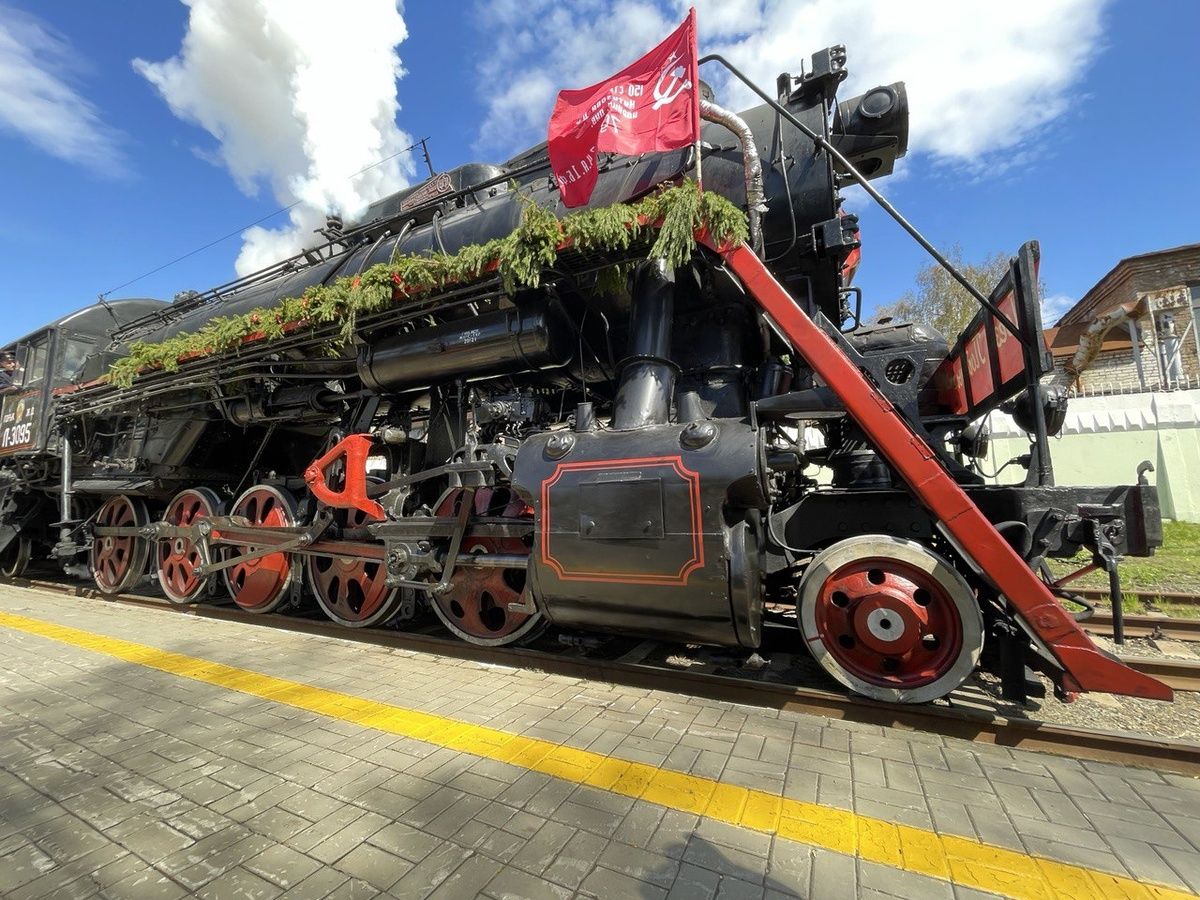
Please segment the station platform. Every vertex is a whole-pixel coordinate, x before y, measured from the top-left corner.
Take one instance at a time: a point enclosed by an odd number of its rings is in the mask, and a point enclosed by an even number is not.
[[[1200,780],[1181,775],[975,744],[950,738],[743,706],[390,648],[0,586],[0,897],[288,897],[694,898],[787,897],[820,898],[1179,898],[1200,893]]]

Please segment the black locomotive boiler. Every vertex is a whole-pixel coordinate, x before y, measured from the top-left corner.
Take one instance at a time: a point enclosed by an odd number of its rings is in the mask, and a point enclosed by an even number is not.
[[[517,285],[490,266],[337,322],[300,321],[246,336],[231,352],[191,352],[122,383],[103,376],[134,348],[185,336],[404,258],[444,259],[519,229],[527,204],[562,213],[543,145],[498,165],[467,164],[379,201],[350,226],[331,219],[314,246],[255,275],[171,302],[129,300],[92,305],[5,348],[0,445],[0,553],[8,576],[48,560],[114,594],[153,579],[172,603],[195,603],[226,595],[248,612],[286,611],[314,602],[332,619],[349,627],[405,623],[431,611],[462,640],[497,646],[527,639],[545,627],[755,649],[768,628],[787,627],[844,686],[878,700],[921,702],[948,694],[981,665],[999,674],[1009,696],[1024,697],[1029,667],[1048,674],[1064,698],[1085,689],[1170,699],[1169,689],[1097,650],[1059,600],[1070,593],[1044,562],[1084,550],[1113,572],[1120,556],[1148,556],[1162,539],[1156,492],[1151,485],[1055,486],[1047,439],[1061,426],[1065,398],[1041,382],[1052,366],[1040,334],[1036,243],[1024,246],[965,333],[950,340],[923,325],[860,322],[861,293],[850,284],[860,251],[856,218],[840,208],[843,185],[887,176],[908,145],[907,94],[899,82],[838,102],[846,51],[838,46],[816,54],[801,76],[780,75],[774,97],[734,115],[705,98],[702,184],[748,214],[749,240],[729,242],[707,233],[680,266],[646,256],[655,230],[606,247],[559,246],[531,286]],[[695,150],[640,157],[602,157],[592,209],[645,197],[694,174]],[[987,443],[980,419],[1003,404],[1031,433],[1023,484],[988,486],[973,465]]]

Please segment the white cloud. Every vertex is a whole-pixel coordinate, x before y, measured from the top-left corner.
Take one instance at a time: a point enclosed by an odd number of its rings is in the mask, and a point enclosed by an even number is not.
[[[780,71],[797,74],[812,52],[840,42],[848,47],[851,77],[840,93],[845,98],[877,84],[906,81],[911,106],[911,148],[941,160],[979,170],[1007,165],[1008,151],[1037,137],[1041,129],[1066,112],[1080,78],[1100,47],[1102,0],[1009,0],[1003,3],[964,3],[959,0],[914,0],[908,3],[882,3],[877,0],[668,0],[627,0],[613,5],[587,0],[565,11],[549,0],[505,1],[481,7],[483,23],[499,50],[481,65],[488,112],[481,134],[482,148],[512,150],[544,138],[544,126],[557,89],[582,86],[611,73],[666,36],[694,1],[698,11],[701,52],[720,52],[769,91]],[[749,93],[728,82],[711,63],[701,71],[731,107],[750,105]],[[536,79],[551,86],[534,94],[517,87]],[[505,73],[521,72],[521,79],[506,86]]]
[[[290,213],[290,224],[282,229],[249,228],[235,266],[240,275],[253,271],[303,248],[329,211],[354,217],[372,200],[405,186],[413,170],[407,153],[359,175],[355,173],[405,148],[413,141],[395,122],[399,106],[396,83],[405,73],[396,49],[408,34],[395,0],[358,0],[333,7],[319,0],[183,0],[190,8],[188,26],[179,54],[159,64],[136,59],[133,68],[155,86],[178,117],[199,124],[218,141],[216,155],[245,193],[253,195],[264,180],[282,205],[300,202]]]
[[[122,136],[103,122],[95,105],[78,93],[71,83],[78,74],[77,56],[69,42],[36,17],[0,3],[0,129],[16,133],[51,155],[110,177],[126,175],[125,159],[120,146]]]

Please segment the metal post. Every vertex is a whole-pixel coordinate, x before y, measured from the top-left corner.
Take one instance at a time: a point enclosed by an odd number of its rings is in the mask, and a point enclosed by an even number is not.
[[[1124,645],[1125,639],[1123,617],[1123,598],[1118,568],[1115,564],[1109,566],[1108,572],[1109,576],[1110,596],[1112,612],[1114,643],[1118,645]]]
[[[422,138],[419,142],[422,150],[425,162],[431,178],[436,175],[427,146],[428,138]]]
[[[1151,329],[1152,352],[1158,374],[1158,381],[1157,388],[1162,389],[1166,387],[1166,373],[1163,364],[1158,334],[1157,317],[1152,307],[1153,303],[1147,303],[1148,313]]]
[[[65,423],[61,431],[61,492],[60,496],[61,512],[60,541],[64,546],[69,541],[72,533],[73,509],[73,464],[71,438],[71,428],[69,423]]]
[[[1010,263],[1010,274],[1016,295],[1028,299],[1019,318],[1022,324],[1021,345],[1024,358],[1028,393],[1033,407],[1034,419],[1034,445],[1036,452],[1036,476],[1038,486],[1051,486],[1055,483],[1041,388],[1042,356],[1044,349],[1042,333],[1037,331],[1040,319],[1036,312],[1040,298],[1034,267],[1026,248],[1022,248],[1016,259]]]
[[[1132,354],[1139,383],[1139,388],[1146,389],[1146,383],[1142,360],[1139,334],[1136,320],[1131,317],[1127,323],[1131,341]]]

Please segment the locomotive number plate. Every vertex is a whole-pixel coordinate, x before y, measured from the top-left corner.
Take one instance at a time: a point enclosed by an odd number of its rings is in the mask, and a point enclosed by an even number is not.
[[[30,449],[37,445],[40,419],[39,412],[40,406],[39,401],[40,390],[7,396],[0,411],[0,456]]]

